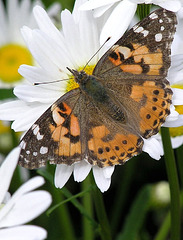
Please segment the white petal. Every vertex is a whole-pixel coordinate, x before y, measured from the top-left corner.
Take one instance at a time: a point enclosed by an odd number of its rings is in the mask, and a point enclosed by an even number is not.
[[[172,101],[173,105],[183,105],[183,89],[173,88],[172,87],[173,95]]]
[[[118,0],[91,0],[89,1],[88,1],[83,4],[79,7],[79,10],[91,10],[96,8],[103,7],[106,5],[120,1]]]
[[[111,178],[112,175],[114,171],[115,167],[116,166],[108,166],[110,167],[105,167],[104,166],[103,171],[105,178]]]
[[[1,181],[0,188],[0,204],[1,204],[9,187],[11,180],[12,176],[17,165],[19,155],[20,151],[20,148],[18,147],[14,149],[8,154],[8,155],[2,164],[0,168],[0,177]]]
[[[97,186],[100,190],[102,192],[103,192],[107,191],[110,186],[111,182],[111,177],[107,178],[105,176],[103,168],[99,168],[98,166],[93,166],[93,173],[95,181]]]
[[[165,0],[167,1],[162,2],[164,1],[159,2],[158,0],[157,3],[160,7],[161,7],[166,9],[170,11],[176,12],[181,8],[181,4],[179,0]]]
[[[171,66],[168,72],[168,76],[167,77],[170,82],[171,85],[175,84],[183,79],[183,54],[179,54],[181,55],[175,55],[171,57]],[[182,39],[181,40],[182,42]]]
[[[109,47],[113,44],[123,35],[130,23],[135,13],[137,5],[127,0],[123,0],[117,5],[106,22],[101,32],[100,39],[100,43],[103,44],[109,36],[110,37],[112,38],[105,44]]]
[[[41,240],[46,239],[47,235],[47,234],[46,230],[40,227],[35,226],[31,225],[27,226],[21,226],[5,229],[1,229],[0,232],[0,239],[3,240]]]
[[[27,131],[33,124],[48,108],[51,104],[50,105],[46,104],[42,104],[38,105],[36,102],[34,107],[33,103],[31,107],[25,107],[25,111],[24,112],[22,107],[19,112],[18,111],[19,115],[13,123],[11,127],[13,129],[16,131]]]
[[[9,208],[9,212],[1,219],[0,220],[0,227],[10,227],[23,224],[29,222],[41,214],[48,208],[51,203],[51,196],[48,192],[44,191],[32,191],[34,192],[27,193],[23,195],[22,195],[17,199],[16,200],[12,206],[11,204],[11,209],[7,206],[12,203],[11,202],[11,200],[5,205],[1,211],[5,209],[5,208]]]
[[[31,179],[27,182],[22,185],[13,195],[11,199],[9,200],[8,204],[7,204],[1,209],[0,214],[0,219],[2,220],[3,217],[7,215],[7,214],[12,208],[15,204],[18,199],[23,195],[37,188],[42,185],[43,185],[44,181],[44,178],[40,176],[38,176]]]
[[[163,154],[163,150],[161,145],[157,139],[154,138],[156,137],[152,137],[149,139],[142,139],[144,140],[143,151],[148,153],[151,157],[157,160],[159,160]]]
[[[6,14],[3,2],[2,0],[0,2],[0,21],[1,25],[0,30],[0,43],[1,45],[5,44],[8,40],[8,25],[7,27],[8,22],[6,18]]]
[[[177,120],[179,116],[179,114],[175,109],[175,108],[171,103],[170,108],[170,113],[166,118],[166,122],[162,125],[165,126],[166,126],[166,123],[172,122]]]
[[[62,43],[63,39],[63,38],[59,31],[52,22],[49,17],[45,10],[41,7],[39,6],[35,6],[33,10],[34,14],[35,17],[39,27],[41,31],[42,31],[52,38],[58,41],[58,42],[61,41]]]
[[[97,8],[94,10],[93,15],[96,19],[97,18],[103,15],[107,10],[113,6],[113,3],[111,3],[111,4],[103,6],[104,7]],[[106,18],[107,16],[108,12],[107,14],[106,12]]]
[[[72,173],[74,168],[73,165],[69,166],[65,164],[60,164],[56,166],[55,176],[54,181],[56,187],[58,188],[62,188],[66,183],[70,177]]]
[[[19,73],[30,82],[33,84],[36,83],[48,82],[52,82],[56,80],[64,79],[68,79],[68,75],[60,72],[58,76],[54,73],[53,72],[50,74],[46,71],[44,69],[33,66],[23,65],[21,65],[18,70]],[[65,81],[59,81],[61,82],[49,84],[43,85],[40,86],[43,89],[41,90],[48,89],[63,92],[61,91],[65,91],[67,82]],[[40,87],[38,86],[36,86],[36,87]]]
[[[61,97],[61,92],[59,91],[48,89],[43,89],[42,87],[38,86],[18,85],[14,90],[14,94],[21,100],[27,102],[35,102],[48,103],[56,101],[57,99]],[[40,93],[41,91],[41,95]]]
[[[167,121],[162,125],[165,127],[178,127],[183,126],[183,115],[181,114],[179,114],[177,118],[175,119],[177,120],[171,121]]]
[[[176,137],[171,137],[172,148],[174,149],[177,148],[183,144],[183,136],[178,136]]]
[[[82,181],[86,178],[89,173],[91,169],[91,164],[90,164],[87,162],[83,160],[84,161],[79,162],[74,164],[74,173],[73,171],[74,179],[75,181],[80,182]]]
[[[19,112],[20,113],[22,108],[27,104],[19,100],[11,100],[13,101],[8,101],[4,103],[0,104],[0,120],[5,120],[10,121],[15,120],[15,118],[19,116]]]
[[[58,3],[56,2],[54,3],[47,8],[47,12],[50,18],[51,17],[53,20],[57,15],[58,17],[58,13],[59,13],[61,9],[61,5]]]

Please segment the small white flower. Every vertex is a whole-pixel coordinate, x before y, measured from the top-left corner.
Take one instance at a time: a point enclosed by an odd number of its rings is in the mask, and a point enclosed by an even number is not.
[[[7,9],[5,9],[4,5],[2,0],[0,0],[0,67],[0,88],[10,88],[18,84],[22,80],[22,76],[18,73],[18,69],[19,65],[25,63],[34,66],[35,62],[25,44],[20,32],[20,28],[24,25],[28,25],[30,27],[36,27],[37,25],[35,19],[33,18],[32,11],[34,4],[29,0],[23,0],[20,2],[17,0],[7,0]],[[59,8],[59,4],[53,4],[49,11],[51,16],[56,16],[60,7]],[[41,2],[38,3],[42,6]]]
[[[20,187],[11,197],[7,191],[9,187],[14,170],[17,164],[20,149],[21,148],[17,147],[9,154],[2,164],[0,168],[0,177],[1,181],[0,188],[0,240],[10,240],[38,240],[45,239],[47,234],[43,228],[35,226],[27,225],[22,225],[32,220],[38,216],[44,211],[48,208],[51,203],[51,197],[49,193],[45,191],[32,191],[44,184],[44,179],[41,177],[36,177],[31,179]]]
[[[14,93],[20,99],[0,105],[0,118],[4,120],[9,120],[13,121],[12,128],[16,131],[27,131],[31,126],[49,106],[64,94],[65,92],[70,90],[70,82],[60,81],[56,83],[34,86],[31,84],[37,82],[52,82],[57,80],[70,78],[70,73],[65,67],[78,70],[83,69],[86,63],[100,47],[99,40],[100,32],[102,28],[104,21],[103,17],[94,19],[92,11],[79,11],[78,8],[86,1],[80,0],[76,0],[72,14],[67,10],[62,11],[61,15],[62,25],[62,30],[60,31],[55,27],[44,10],[38,6],[34,8],[34,13],[39,29],[31,29],[25,26],[22,30],[24,38],[39,67],[35,66],[22,65],[19,70],[20,74],[29,81],[23,85],[15,86]],[[102,192],[106,191],[109,187],[111,182],[111,176],[114,170],[114,167],[99,168],[98,166],[92,166],[84,160],[71,166],[62,164],[56,166],[55,181],[56,187],[62,188],[73,173],[75,181],[79,182],[84,180],[92,168],[96,183]],[[147,152],[151,156],[158,160],[162,154],[162,147],[156,138],[151,138],[144,141],[143,151]],[[87,73],[91,73],[95,65],[102,54],[102,50],[92,58],[89,64],[85,69]],[[71,82],[72,87],[75,85]],[[125,23],[125,18],[123,22]]]

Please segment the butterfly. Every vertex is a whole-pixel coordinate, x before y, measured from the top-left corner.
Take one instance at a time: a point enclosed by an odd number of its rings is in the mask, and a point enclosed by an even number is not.
[[[158,9],[151,13],[127,32],[103,55],[94,68],[92,75],[87,75],[84,70],[80,71],[68,68],[73,75],[79,87],[68,92],[62,96],[46,110],[43,114],[32,126],[23,137],[20,144],[21,148],[19,159],[19,165],[31,169],[37,168],[45,166],[48,160],[52,164],[64,164],[71,165],[79,161],[85,160],[91,164],[100,167],[111,166],[124,163],[132,157],[142,152],[144,141],[157,133],[160,129],[160,127],[170,113],[170,107],[172,96],[172,91],[166,78],[170,62],[171,45],[176,27],[176,17],[173,12],[162,9]]]

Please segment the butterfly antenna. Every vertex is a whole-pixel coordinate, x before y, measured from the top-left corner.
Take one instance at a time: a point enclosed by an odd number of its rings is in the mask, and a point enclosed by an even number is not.
[[[62,81],[66,81],[70,79],[61,79],[57,80],[48,82],[36,82],[32,84],[34,85],[37,86],[35,85],[40,85],[47,84],[54,83]]]
[[[83,69],[84,70],[92,59],[96,56],[96,55],[103,47],[106,43],[106,42],[110,40],[111,37],[108,37],[107,39],[100,47],[94,54],[95,55],[91,55],[93,56],[88,60]]]

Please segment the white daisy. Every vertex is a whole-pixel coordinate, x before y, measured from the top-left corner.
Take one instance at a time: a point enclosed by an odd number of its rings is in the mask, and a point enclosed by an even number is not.
[[[18,67],[23,63],[31,65],[36,64],[25,44],[20,32],[20,28],[24,25],[26,25],[33,28],[37,26],[35,19],[33,18],[32,11],[33,7],[35,4],[30,2],[32,0],[23,0],[20,2],[17,0],[7,0],[7,8],[5,9],[4,5],[2,0],[0,0],[0,67],[0,88],[9,88],[18,84],[22,80],[22,76],[18,72]],[[56,16],[60,7],[58,4],[54,4],[50,9],[50,16]],[[41,2],[38,4],[42,5]]]
[[[41,177],[36,177],[31,179],[20,187],[13,195],[12,198],[7,191],[9,187],[14,170],[17,165],[18,156],[20,151],[20,147],[17,147],[9,154],[0,167],[0,177],[1,181],[0,188],[0,239],[3,240],[9,239],[14,240],[14,239],[25,240],[41,240],[46,238],[47,233],[43,228],[31,225],[22,225],[32,220],[38,216],[48,208],[51,203],[51,196],[48,192],[39,190],[40,191],[32,191],[44,184],[44,179]]]
[[[168,10],[174,11],[175,12],[179,10],[181,6],[180,0],[89,0],[80,7],[80,10],[89,10],[93,9],[94,11],[94,15],[95,17],[99,17],[105,13],[106,14],[108,18],[101,32],[100,39],[100,43],[104,43],[109,36],[113,36],[112,37],[108,43],[110,48],[110,44],[115,43],[126,30],[131,22],[133,18],[137,8],[137,4],[145,3],[146,4],[152,4],[158,5]]]
[[[100,31],[103,25],[103,18],[97,19],[93,17],[92,11],[78,11],[78,7],[85,1],[77,0],[75,4],[72,14],[66,9],[61,13],[62,27],[62,31],[59,31],[52,23],[45,11],[40,7],[34,7],[34,14],[40,29],[31,29],[25,26],[22,31],[25,40],[31,52],[38,63],[39,67],[34,66],[22,65],[19,70],[20,74],[28,80],[28,83],[15,87],[14,93],[20,99],[0,105],[0,118],[13,121],[12,128],[16,131],[27,131],[31,126],[51,104],[67,91],[74,87],[74,82],[61,81],[56,83],[34,86],[31,84],[37,82],[48,82],[63,79],[69,79],[70,73],[65,67],[78,70],[82,69],[90,58],[99,48],[99,41]],[[99,168],[98,166],[91,166],[88,162],[83,161],[69,166],[62,164],[56,166],[55,185],[60,188],[64,186],[72,173],[73,173],[75,181],[79,182],[84,180],[92,168],[96,183],[102,192],[106,191],[109,187],[111,182],[111,176],[114,170],[114,167]],[[143,151],[147,152],[152,158],[159,159],[163,152],[162,148],[158,141],[153,137],[145,141]],[[101,54],[100,50],[100,54],[96,54],[85,69],[88,74],[91,73]]]

